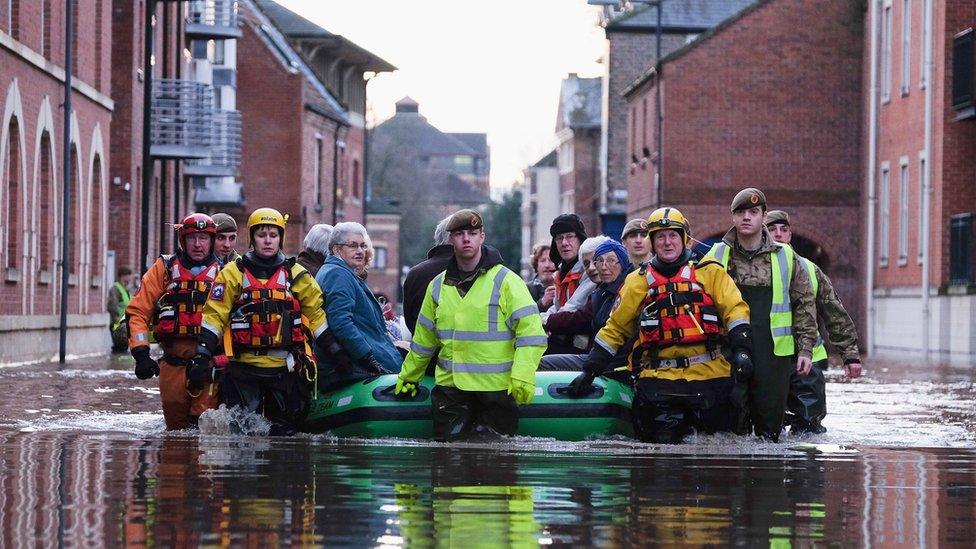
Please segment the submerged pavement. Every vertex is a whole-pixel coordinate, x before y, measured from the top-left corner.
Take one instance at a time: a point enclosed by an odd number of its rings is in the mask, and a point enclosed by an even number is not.
[[[0,545],[7,547],[46,545],[338,545],[371,546],[430,545],[432,539],[454,544],[563,544],[674,543],[717,544],[970,545],[976,501],[976,367],[888,360],[867,361],[863,378],[848,383],[840,370],[828,372],[826,435],[785,437],[779,445],[730,435],[693,436],[682,446],[658,446],[617,439],[573,443],[527,438],[450,445],[403,440],[340,440],[324,434],[272,439],[225,434],[232,415],[223,410],[206,415],[201,433],[165,433],[155,381],[136,381],[127,357],[0,368]]]

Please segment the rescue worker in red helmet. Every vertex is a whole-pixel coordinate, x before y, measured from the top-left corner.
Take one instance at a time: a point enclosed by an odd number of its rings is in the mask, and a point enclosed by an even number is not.
[[[292,258],[286,258],[281,251],[287,218],[273,208],[259,208],[248,217],[250,250],[243,256],[227,264],[217,277],[204,307],[203,329],[198,336],[191,379],[203,382],[217,377],[211,358],[222,351],[231,359],[222,378],[222,401],[230,407],[240,406],[251,412],[263,414],[271,423],[270,435],[287,435],[295,433],[306,412],[309,387],[315,385],[317,372],[311,349],[313,341],[328,349],[326,316],[323,307],[322,292],[312,276]]]
[[[129,322],[129,349],[136,361],[135,374],[141,380],[158,375],[164,417],[168,430],[184,429],[195,425],[202,412],[217,405],[217,388],[208,384],[190,388],[187,378],[187,370],[195,353],[197,336],[201,328],[203,306],[221,266],[213,252],[216,224],[206,214],[192,213],[174,226],[180,244],[175,254],[159,256],[143,277],[140,289],[132,298],[125,311]],[[163,349],[163,355],[158,363],[150,357],[149,330]]]
[[[653,254],[650,260],[625,278],[607,323],[598,333],[582,373],[570,385],[569,393],[574,397],[589,394],[595,376],[606,373],[613,355],[637,332],[638,337],[629,365],[636,378],[632,416],[637,437],[646,442],[677,443],[694,431],[711,432],[732,430],[735,413],[732,402],[733,375],[741,379],[751,375],[752,330],[749,321],[749,309],[732,279],[717,261],[694,262],[689,245],[690,225],[678,209],[666,207],[653,211],[646,222]],[[732,365],[722,354],[723,343],[731,347]]]

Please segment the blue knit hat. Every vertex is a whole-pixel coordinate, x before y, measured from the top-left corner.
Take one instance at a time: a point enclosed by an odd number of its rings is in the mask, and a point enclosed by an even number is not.
[[[616,254],[624,272],[629,272],[633,267],[629,259],[626,248],[620,243],[613,239],[609,239],[595,249],[593,257],[594,260],[604,254],[611,252]]]

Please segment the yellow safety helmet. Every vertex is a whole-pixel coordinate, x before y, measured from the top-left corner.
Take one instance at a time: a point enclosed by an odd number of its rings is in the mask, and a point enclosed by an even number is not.
[[[663,230],[676,230],[682,233],[685,247],[689,245],[691,234],[690,224],[686,217],[677,209],[672,207],[663,207],[657,209],[650,214],[647,221],[647,230],[650,238],[655,232]]]
[[[253,245],[253,236],[257,227],[263,225],[271,225],[279,228],[280,232],[280,245],[283,249],[284,244],[285,230],[288,219],[288,214],[282,215],[278,210],[271,208],[259,208],[250,214],[247,221],[247,226],[249,234],[249,245]]]

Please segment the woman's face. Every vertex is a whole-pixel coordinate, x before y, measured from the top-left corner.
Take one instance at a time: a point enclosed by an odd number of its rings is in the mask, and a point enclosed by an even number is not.
[[[622,271],[622,266],[616,254],[612,251],[608,251],[596,258],[593,262],[600,274],[603,283],[610,283],[616,280]]]
[[[337,255],[358,274],[365,268],[367,247],[364,237],[361,234],[351,233],[346,240],[346,243],[337,246]]]
[[[254,232],[253,244],[255,253],[261,257],[265,258],[269,258],[277,254],[280,250],[280,231],[278,227],[267,225],[260,225]]]

